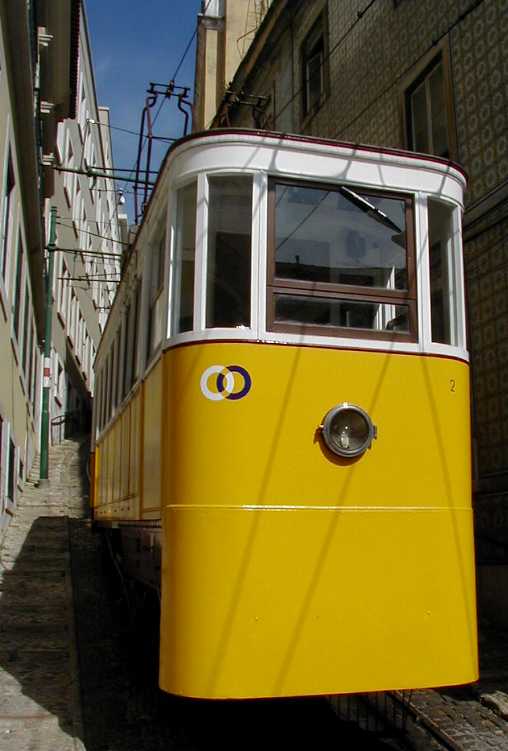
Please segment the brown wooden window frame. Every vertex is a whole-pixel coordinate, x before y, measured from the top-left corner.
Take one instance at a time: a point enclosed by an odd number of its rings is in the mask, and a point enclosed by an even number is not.
[[[315,18],[300,47],[301,85],[301,115],[302,125],[306,124],[322,106],[329,94],[329,72],[328,59],[329,55],[328,42],[328,15],[326,3]],[[308,88],[310,81],[308,74],[308,68],[311,61],[316,55],[316,50],[319,46],[321,57],[320,67],[321,79],[321,86],[319,95],[314,102],[309,101],[309,93]],[[309,43],[313,36],[318,37],[309,51]]]
[[[361,195],[398,199],[404,201],[407,239],[406,248],[407,290],[388,290],[384,288],[366,287],[328,282],[320,282],[289,279],[277,277],[275,272],[276,252],[276,186],[281,185],[312,188],[339,193],[342,186],[354,190],[355,186],[343,184],[332,184],[310,181],[270,177],[268,183],[267,266],[267,314],[266,319],[267,331],[281,333],[301,334],[334,337],[412,342],[418,342],[417,283],[414,212],[415,211],[414,195],[395,191],[386,191],[360,187],[357,188]],[[350,302],[404,305],[408,307],[408,332],[366,329],[338,326],[320,326],[315,324],[300,322],[291,323],[275,321],[275,302],[277,294],[299,295],[319,299],[346,300]]]
[[[447,128],[448,148],[448,155],[440,158],[454,160],[458,155],[453,90],[451,74],[451,57],[448,40],[444,39],[429,51],[401,81],[400,96],[400,105],[403,136],[402,141],[405,148],[415,151],[414,147],[411,98],[413,94],[432,74],[438,66],[442,66],[443,82],[443,94],[445,101],[445,111]]]

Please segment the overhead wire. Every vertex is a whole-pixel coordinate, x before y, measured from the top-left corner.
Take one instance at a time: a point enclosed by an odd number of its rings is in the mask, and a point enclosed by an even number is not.
[[[129,246],[128,242],[118,240],[114,240],[113,238],[102,235],[86,230],[80,229],[79,231],[86,234],[102,239],[125,246]],[[57,221],[57,225],[65,227],[70,229],[74,229],[73,224],[67,224],[61,221]]]
[[[171,81],[175,81],[195,38],[197,34],[197,24],[194,30],[177,65]],[[159,116],[163,106],[166,101],[166,97],[163,97],[155,114],[152,124],[154,126]],[[149,136],[144,136],[142,145],[141,147],[140,156],[142,155]],[[201,14],[205,15],[212,1],[213,0],[208,0]],[[134,174],[136,167],[136,161],[129,173],[129,178]]]
[[[122,132],[133,135],[139,137],[140,132],[112,125],[107,123],[103,123],[93,120],[88,120],[93,124],[97,125],[99,127],[103,127],[108,129]],[[156,139],[169,142],[173,142],[175,139],[168,137],[163,137],[161,136]]]

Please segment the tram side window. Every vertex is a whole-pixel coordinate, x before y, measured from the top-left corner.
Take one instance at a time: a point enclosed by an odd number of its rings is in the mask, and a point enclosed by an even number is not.
[[[101,373],[97,371],[95,375],[94,388],[93,406],[95,413],[95,436],[101,428],[100,423],[101,395]]]
[[[278,331],[301,332],[304,327],[310,334],[349,335],[382,338],[400,337],[410,340],[416,339],[416,290],[412,200],[409,196],[373,192],[344,186],[325,186],[271,181],[269,191],[268,329]]]
[[[430,282],[432,341],[440,343],[454,345],[458,344],[457,305],[457,282],[455,269],[460,251],[454,238],[453,227],[453,207],[435,199],[428,199]]]
[[[163,301],[162,298],[162,292],[164,284],[164,267],[165,257],[166,235],[165,229],[162,225],[158,231],[153,242],[151,243],[150,286],[148,326],[147,344],[148,342],[147,360],[148,362],[160,343],[162,338],[162,319],[161,310]]]
[[[132,307],[129,302],[124,314],[124,321],[123,325],[124,331],[123,366],[123,376],[121,388],[121,397],[124,399],[130,387],[129,376],[129,353],[132,348],[132,317],[131,313]]]
[[[192,330],[193,326],[194,289],[195,247],[197,191],[195,181],[178,191],[177,198],[177,213],[174,270],[173,299],[173,311],[172,330],[174,334]]]
[[[109,363],[107,359],[103,368],[103,385],[101,415],[101,425],[103,429],[107,423],[108,419],[108,393],[109,371]]]
[[[209,210],[207,266],[207,302],[206,327],[237,327],[250,325],[251,293],[251,239],[252,217],[252,178],[243,176],[222,176],[209,178]]]
[[[103,430],[105,422],[104,416],[105,408],[106,377],[106,370],[103,365],[100,372],[100,381],[98,389],[99,400],[97,412],[97,421],[99,430]]]
[[[139,279],[136,288],[134,302],[133,306],[131,308],[133,316],[132,349],[130,354],[129,371],[129,377],[130,387],[133,384],[138,374],[137,356],[138,352],[139,319],[142,282],[142,279]]]
[[[108,363],[108,385],[107,408],[107,420],[109,421],[113,413],[113,389],[114,367],[114,347],[110,353]]]
[[[113,375],[113,410],[115,410],[120,400],[119,387],[120,381],[121,359],[120,355],[121,331],[119,327],[115,336],[114,349],[114,355],[115,365]]]

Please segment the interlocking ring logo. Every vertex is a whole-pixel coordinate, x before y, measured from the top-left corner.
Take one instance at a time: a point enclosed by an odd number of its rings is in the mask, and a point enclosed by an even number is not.
[[[246,396],[251,389],[252,381],[250,376],[246,369],[238,365],[212,365],[203,372],[200,382],[200,387],[203,394],[207,399],[214,401],[218,401],[226,399],[233,400],[238,400]],[[235,373],[239,375],[243,381],[243,387],[239,390],[235,390]],[[211,380],[215,375],[215,390],[211,390],[209,386]]]

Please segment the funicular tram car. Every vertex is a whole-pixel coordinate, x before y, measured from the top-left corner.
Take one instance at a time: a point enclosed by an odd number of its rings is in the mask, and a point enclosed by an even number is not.
[[[93,512],[96,523],[120,539],[126,570],[161,591],[160,686],[164,691],[193,697],[236,698],[328,694],[464,684],[477,678],[476,621],[471,496],[468,352],[466,348],[461,228],[464,175],[457,165],[429,156],[267,132],[223,130],[185,137],[170,148],[128,262],[98,353],[93,447]]]

